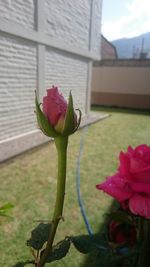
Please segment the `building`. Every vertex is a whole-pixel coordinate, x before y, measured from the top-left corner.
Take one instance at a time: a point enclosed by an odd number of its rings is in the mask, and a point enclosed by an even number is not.
[[[103,60],[107,59],[111,59],[113,60],[118,58],[117,53],[116,47],[110,42],[102,35],[101,36],[101,59]]]
[[[56,84],[67,98],[70,89],[74,97],[75,106],[81,109],[84,115],[89,112],[90,102],[92,60],[100,60],[100,35],[101,13],[101,0],[38,0],[32,0],[6,1],[0,0],[0,99],[0,151],[3,151],[0,157],[1,160],[35,146],[41,143],[45,140],[40,134],[36,124],[36,120],[34,112],[34,90],[36,89],[41,100],[45,92],[45,88],[48,88]]]

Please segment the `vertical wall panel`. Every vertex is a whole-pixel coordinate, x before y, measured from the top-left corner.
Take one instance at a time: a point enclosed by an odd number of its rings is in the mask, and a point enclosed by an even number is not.
[[[36,0],[0,0],[0,18],[3,18],[11,22],[14,22],[28,29],[35,29],[35,1],[38,1]]]
[[[71,90],[74,97],[74,101],[76,108],[80,108],[85,114],[86,99],[87,79],[87,73],[88,65],[87,61],[82,60],[78,57],[72,57],[66,53],[59,53],[55,50],[47,49],[46,52],[46,86],[47,88],[51,86],[53,84],[59,86],[66,98],[68,98],[69,91]]]
[[[83,1],[77,0],[76,1],[72,0],[67,1],[65,0],[45,0],[45,32],[52,37],[56,37],[60,42],[63,41],[64,43],[73,45],[74,47],[83,48],[88,48],[89,36],[90,14],[91,0],[81,0]]]
[[[13,136],[35,129],[34,106],[34,91],[36,87],[37,79],[37,53],[35,45],[17,38],[11,37],[4,34],[0,36],[0,140],[6,139]]]

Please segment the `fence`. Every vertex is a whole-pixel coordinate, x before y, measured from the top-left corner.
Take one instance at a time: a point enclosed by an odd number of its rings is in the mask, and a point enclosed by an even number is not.
[[[92,84],[92,104],[104,105],[109,106],[115,106],[136,108],[140,108],[149,109],[150,107],[150,60],[106,60],[99,62],[95,62],[93,67]]]

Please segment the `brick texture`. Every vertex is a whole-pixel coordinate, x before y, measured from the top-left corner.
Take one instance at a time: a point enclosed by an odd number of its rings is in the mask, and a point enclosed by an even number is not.
[[[47,89],[52,84],[59,86],[65,97],[68,98],[69,91],[71,90],[72,93],[74,97],[74,101],[76,108],[80,108],[84,114],[85,112],[86,101],[87,79],[87,62],[82,60],[78,57],[71,57],[69,56],[65,53],[59,53],[54,50],[48,49],[47,48],[46,55],[46,62],[45,67],[46,65],[46,85]]]
[[[111,59],[111,60],[113,59],[117,59],[117,52],[115,46],[110,42],[102,35],[101,38],[101,56],[102,60]]]
[[[0,0],[0,17],[5,19],[11,22],[14,22],[19,24],[26,28],[30,29],[34,29],[35,27],[35,1],[37,0]]]
[[[0,39],[0,101],[0,140],[6,139],[15,135],[27,132],[35,128],[34,107],[34,90],[36,87],[37,72],[36,53],[36,47],[29,43],[16,38],[1,34]]]
[[[80,1],[80,0],[73,1],[73,0],[69,1],[63,0],[54,0],[48,1],[50,0],[45,0],[45,31],[52,37],[57,37],[57,39],[66,43],[67,44],[72,44],[76,47],[81,48],[88,48],[89,36],[90,14],[90,0],[84,0]]]
[[[41,16],[40,9],[37,15],[37,6],[39,2],[36,0],[0,0],[0,18],[3,24],[7,22],[5,26],[6,30],[1,29],[0,34],[0,145],[10,138],[18,138],[17,136],[24,134],[28,134],[37,129],[36,121],[34,113],[34,90],[38,87],[40,96],[45,95],[45,86],[49,87],[53,85],[58,85],[67,99],[70,89],[74,97],[75,107],[79,108],[85,113],[87,103],[87,92],[89,87],[88,82],[88,66],[91,59],[88,58],[88,53],[94,51],[98,59],[100,54],[100,36],[99,34],[100,30],[101,0],[94,0],[95,5],[94,9],[92,41],[90,39],[91,7],[92,0],[56,0],[41,0],[43,4],[43,13]],[[42,33],[47,41],[50,42],[47,36],[53,37],[55,43],[59,44],[64,43],[64,50],[69,52],[64,52],[58,49],[53,48],[46,42],[43,55],[41,59],[41,65],[37,62],[39,53],[38,46],[42,45],[38,42],[38,38],[33,42],[30,35],[39,29],[35,36],[40,36],[42,27],[37,28],[37,23],[43,18],[42,24],[44,27]],[[86,51],[83,56],[75,55],[79,49]],[[43,67],[43,71],[41,75],[39,66]],[[22,30],[23,34],[18,31],[17,27]],[[29,31],[29,38],[25,37]],[[39,19],[36,17],[40,14]],[[69,51],[74,51],[75,48],[75,53]],[[12,28],[12,31],[8,29]]]

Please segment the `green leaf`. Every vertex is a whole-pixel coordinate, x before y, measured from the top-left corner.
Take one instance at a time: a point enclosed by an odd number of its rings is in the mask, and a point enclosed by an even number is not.
[[[72,237],[71,240],[77,250],[82,253],[86,253],[84,254],[88,253],[93,250],[93,243],[92,243],[90,238],[88,237],[90,236],[83,235],[82,236]]]
[[[6,203],[6,204],[0,207],[0,216],[8,216],[8,212],[14,207],[14,205],[10,203]]]
[[[104,236],[99,234],[95,234],[97,235],[88,236],[90,235],[84,235],[73,237],[71,237],[71,240],[75,247],[78,251],[85,254],[90,252],[96,249],[100,250],[105,251],[109,250],[110,248],[106,241],[104,240]]]
[[[49,263],[54,261],[59,260],[65,257],[69,250],[71,244],[70,239],[71,238],[65,238],[65,239],[56,244],[52,249],[52,250],[49,255],[46,261],[47,262]],[[41,253],[41,257],[44,252],[44,249]]]
[[[117,212],[113,212],[108,214],[109,218],[109,219],[119,222],[125,222],[131,224],[133,224],[133,221],[131,216],[127,213],[123,211],[115,211]]]
[[[38,124],[40,128],[44,134],[50,137],[54,137],[58,136],[58,135],[55,130],[49,122],[42,111],[41,112],[40,105],[38,102],[37,96],[35,96],[36,112],[36,113]]]
[[[33,229],[31,233],[31,237],[28,241],[27,239],[27,246],[29,246],[36,250],[38,250],[42,249],[42,248],[44,244],[48,239],[50,230],[51,228],[51,224],[45,223],[40,223],[34,230]]]
[[[66,113],[64,125],[62,133],[64,135],[69,135],[73,133],[76,127],[76,121],[73,105],[73,100],[71,92],[70,93],[69,98],[68,105]]]

